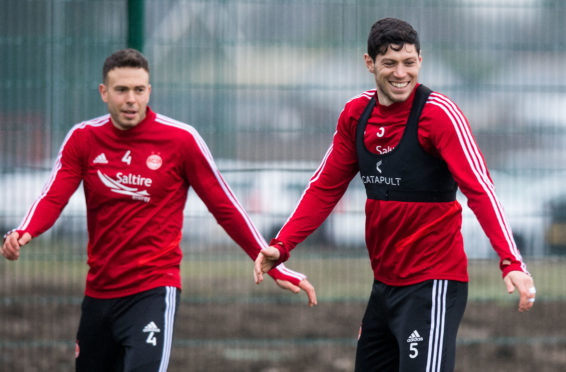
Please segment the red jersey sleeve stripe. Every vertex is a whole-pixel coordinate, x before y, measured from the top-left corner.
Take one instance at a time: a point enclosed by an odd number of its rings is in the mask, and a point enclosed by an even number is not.
[[[329,148],[325,154],[319,166],[315,171],[309,182],[309,186],[311,185],[310,184],[318,179],[322,173],[329,157],[332,152],[333,148],[333,147],[332,143]],[[337,135],[335,131],[334,136]]]
[[[224,180],[217,168],[208,147],[196,129],[189,125],[169,118],[162,115],[158,114],[156,118],[156,122],[181,129],[187,131],[195,140],[199,149],[204,156],[208,163],[210,168],[219,184],[226,195],[236,209],[244,219],[249,230],[255,239],[258,245],[263,248],[267,247],[267,244],[245,211],[228,185]]]
[[[50,191],[52,186],[55,181],[59,171],[62,167],[61,160],[63,151],[70,138],[75,131],[90,125],[95,126],[100,126],[106,123],[111,115],[107,114],[75,125],[67,134],[61,146],[57,157],[49,178],[42,189],[41,193],[31,206],[17,229],[20,230],[26,231],[34,215],[38,205]]]
[[[320,176],[323,172],[326,165],[328,159],[332,153],[333,149],[333,143],[331,143],[321,162],[319,166],[315,171],[308,184],[306,188],[299,199],[295,208],[285,223],[289,222],[295,213],[298,206],[301,202],[304,196],[309,189],[312,183],[317,182]],[[376,89],[371,89],[360,94],[350,99],[348,102],[364,97],[369,101],[376,93]],[[338,131],[334,131],[333,138],[337,135]]]
[[[375,95],[376,91],[376,89],[373,89],[366,91],[359,94],[350,99],[347,103],[348,103],[354,100],[358,99],[362,97],[366,97],[369,100]]]
[[[331,144],[325,155],[322,160],[318,168],[316,169],[307,186],[301,195],[293,210],[290,214],[288,218],[283,225],[284,226],[291,220],[296,212],[298,207],[309,189],[312,183],[316,182],[319,178],[323,171],[329,157],[333,149],[333,145]],[[277,233],[276,238],[277,238],[281,230]],[[335,131],[334,136],[337,135]]]
[[[492,207],[498,220],[499,226],[507,241],[511,254],[513,254],[516,260],[521,261],[521,256],[516,246],[508,223],[506,219],[501,205],[495,194],[493,183],[489,179],[485,165],[482,160],[474,140],[462,114],[456,106],[447,98],[434,92],[429,99],[429,103],[433,104],[441,108],[451,120],[459,140],[461,147],[476,178],[490,199]]]
[[[285,263],[280,263],[275,269],[288,276],[293,277],[301,281],[307,278],[305,275],[292,270],[288,268],[283,264]]]
[[[504,232],[510,246],[515,250],[515,245],[510,233],[510,230],[502,212],[501,206],[494,193],[494,187],[487,174],[486,168],[482,161],[478,150],[460,111],[448,99],[437,94],[432,97],[431,103],[436,105],[442,108],[450,119],[453,125],[459,140],[462,149],[469,163],[469,165],[479,183],[489,197],[503,232]]]
[[[60,163],[61,162],[57,161],[47,182],[44,186],[38,198],[34,202],[31,206],[20,224],[16,229],[19,230],[27,231],[30,223],[35,213],[37,207],[40,202],[44,199],[46,195],[49,191],[55,179],[57,173],[60,168]]]
[[[480,152],[475,143],[463,116],[459,109],[447,98],[436,93],[431,93],[431,102],[439,106],[443,104],[450,112],[454,114],[453,116],[450,115],[453,124],[458,133],[462,133],[463,142],[460,142],[465,145],[469,152],[474,165],[479,175],[488,187],[495,189],[491,183],[487,174],[487,169],[481,158]]]

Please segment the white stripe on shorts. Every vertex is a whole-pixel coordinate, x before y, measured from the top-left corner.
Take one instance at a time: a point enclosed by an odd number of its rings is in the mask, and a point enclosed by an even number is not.
[[[434,280],[433,285],[432,294],[431,325],[429,339],[428,357],[427,362],[426,372],[437,372],[441,371],[442,363],[442,356],[444,336],[444,331],[446,312],[446,296],[448,281],[446,280]]]
[[[171,350],[173,334],[174,322],[175,311],[176,307],[176,297],[177,287],[166,287],[164,321],[163,348],[162,352],[161,363],[158,372],[167,372],[168,366]]]

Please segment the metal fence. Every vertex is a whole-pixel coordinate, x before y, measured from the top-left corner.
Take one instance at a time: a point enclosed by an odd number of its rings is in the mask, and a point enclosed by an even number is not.
[[[529,315],[516,316],[498,275],[497,260],[469,210],[465,214],[464,235],[471,262],[470,304],[460,333],[458,371],[496,370],[532,371],[523,354],[533,356],[539,371],[556,371],[566,365],[564,327],[561,318],[564,275],[562,256],[566,249],[566,122],[562,111],[566,96],[566,25],[566,3],[556,0],[285,0],[119,0],[0,0],[0,229],[12,229],[40,190],[64,136],[74,123],[106,113],[98,93],[103,60],[112,52],[130,45],[142,50],[151,63],[152,109],[195,126],[209,145],[221,170],[267,238],[283,223],[331,141],[339,113],[348,99],[375,86],[363,63],[367,34],[374,21],[385,16],[406,19],[420,32],[423,60],[420,82],[451,97],[466,114],[495,181],[518,242],[538,285],[537,307]],[[360,198],[360,185],[354,184],[338,210],[293,258],[293,267],[306,272],[319,289],[320,309],[304,310],[302,300],[279,292],[272,286],[251,286],[251,264],[220,230],[196,198],[186,212],[183,271],[184,289],[171,370],[314,371],[352,371],[356,334],[372,279],[363,244],[363,202]],[[51,232],[35,240],[17,263],[0,261],[0,371],[73,370],[73,346],[86,268],[84,206],[79,193]],[[278,188],[279,202],[262,200],[262,192]],[[271,318],[294,320],[271,329]],[[496,328],[505,319],[513,322],[508,330]]]

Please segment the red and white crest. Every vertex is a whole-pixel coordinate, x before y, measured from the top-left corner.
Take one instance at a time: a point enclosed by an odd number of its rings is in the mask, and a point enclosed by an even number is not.
[[[156,170],[159,169],[162,165],[163,161],[161,157],[160,156],[156,154],[152,154],[147,158],[146,163],[147,167],[152,170]]]

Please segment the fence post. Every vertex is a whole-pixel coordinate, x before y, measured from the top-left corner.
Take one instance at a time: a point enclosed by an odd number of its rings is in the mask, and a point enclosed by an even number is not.
[[[138,51],[143,52],[144,36],[144,0],[128,0],[127,5],[128,28],[127,43],[127,47],[137,49]]]

